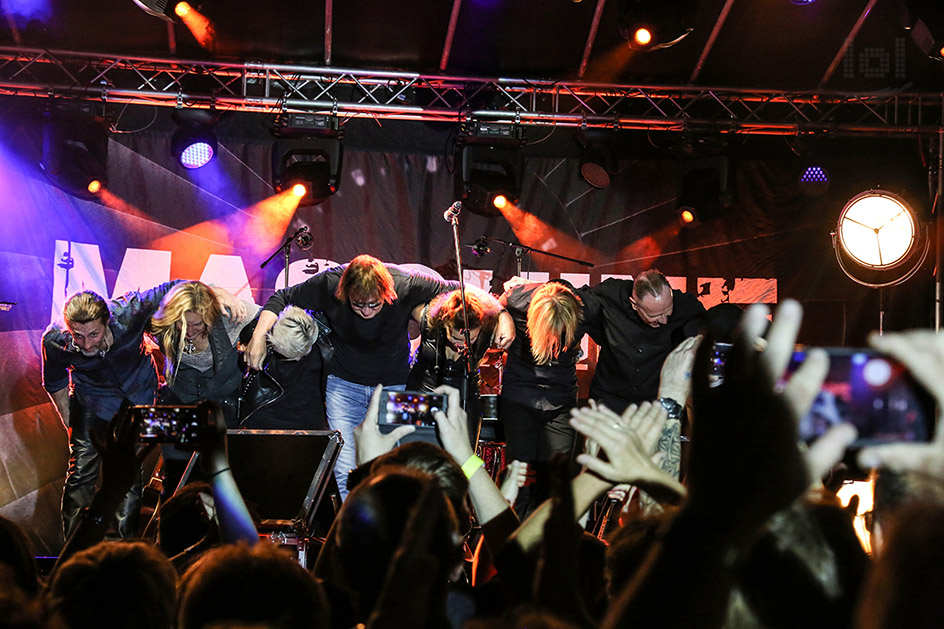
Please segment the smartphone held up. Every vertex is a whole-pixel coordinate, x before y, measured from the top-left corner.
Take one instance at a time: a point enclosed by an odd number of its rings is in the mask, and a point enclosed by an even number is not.
[[[809,411],[799,422],[798,431],[800,440],[810,442],[821,436],[833,426],[845,422],[853,424],[858,432],[858,437],[851,447],[856,448],[887,443],[931,441],[934,428],[934,407],[929,394],[916,382],[899,362],[872,349],[830,347],[825,349],[829,358],[829,368],[826,378]],[[730,345],[717,343],[713,348],[710,366],[710,377],[714,383],[723,381],[724,367]],[[807,349],[796,349],[784,376],[784,380],[788,379],[806,359]]]

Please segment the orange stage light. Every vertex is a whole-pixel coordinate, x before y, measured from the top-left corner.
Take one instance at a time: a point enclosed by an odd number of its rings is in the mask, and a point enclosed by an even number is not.
[[[634,34],[634,40],[637,44],[641,46],[645,46],[651,43],[652,39],[652,33],[648,29],[644,28],[638,28]]]
[[[173,251],[171,277],[199,277],[210,254],[242,254],[251,257],[264,257],[281,244],[300,200],[289,189],[225,217],[196,224],[176,233],[150,242],[150,248]]]
[[[493,203],[496,208],[501,209],[505,207],[508,203],[508,199],[503,195],[498,195],[493,199]]]
[[[684,210],[680,213],[680,217],[683,223],[689,224],[693,223],[695,218],[693,213],[689,210]]]
[[[298,183],[291,187],[291,191],[294,196],[301,198],[305,196],[308,193],[307,188],[304,184]]]
[[[102,188],[102,184],[100,180],[95,179],[88,184],[87,189],[89,193],[94,194],[98,193]]]
[[[591,260],[595,257],[594,251],[572,236],[547,224],[535,215],[531,214],[510,202],[506,202],[505,206],[501,209],[501,213],[509,223],[518,241],[527,245],[556,254],[578,259]],[[542,270],[548,270],[562,264],[562,268],[568,268],[573,264],[568,262],[560,262],[540,255]]]
[[[186,2],[179,2],[175,8],[175,12],[181,19],[185,26],[189,29],[200,46],[206,49],[212,49],[215,43],[214,41],[216,36],[215,29],[209,19]]]

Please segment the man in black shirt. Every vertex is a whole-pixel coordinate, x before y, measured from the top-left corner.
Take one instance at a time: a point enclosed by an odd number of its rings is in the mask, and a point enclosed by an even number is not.
[[[599,300],[600,309],[598,314],[587,317],[590,336],[600,347],[595,373],[590,388],[590,398],[603,403],[616,413],[622,413],[629,404],[655,400],[658,394],[659,376],[663,362],[673,348],[685,338],[683,327],[688,323],[701,317],[706,311],[695,296],[672,289],[662,272],[652,269],[639,274],[634,281],[610,278],[599,284],[581,289]],[[684,405],[685,400],[678,400],[678,404]]]
[[[377,384],[403,389],[409,373],[409,344],[407,326],[416,307],[429,301],[438,294],[457,288],[457,282],[447,282],[384,263],[368,255],[359,255],[348,264],[327,269],[294,286],[276,292],[266,303],[246,350],[246,361],[253,369],[261,369],[266,355],[266,335],[277,319],[278,314],[289,304],[314,311],[323,311],[332,330],[327,339],[332,349],[328,353],[321,344],[327,377],[325,400],[328,425],[341,433],[344,443],[335,467],[335,473],[342,496],[347,497],[346,482],[348,473],[356,464],[353,430],[363,419],[374,388]]]

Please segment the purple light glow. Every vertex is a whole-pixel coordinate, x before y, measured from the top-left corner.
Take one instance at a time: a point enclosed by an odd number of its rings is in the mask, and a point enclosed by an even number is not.
[[[800,183],[828,183],[829,179],[828,174],[824,168],[817,166],[809,166],[800,178]]]
[[[35,19],[44,22],[50,18],[52,14],[52,9],[50,0],[4,0],[4,9],[10,14],[21,18],[30,19]]]
[[[189,169],[195,169],[203,167],[213,159],[214,154],[213,148],[207,142],[197,142],[188,146],[181,152],[180,159],[181,165]]]

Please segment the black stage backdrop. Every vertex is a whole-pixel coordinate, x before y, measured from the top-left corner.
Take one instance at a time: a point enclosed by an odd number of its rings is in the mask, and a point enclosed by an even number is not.
[[[0,194],[3,200],[0,236],[0,300],[18,302],[10,312],[1,312],[0,409],[0,513],[26,526],[40,552],[56,553],[60,546],[58,504],[67,458],[67,438],[40,384],[40,335],[68,294],[85,286],[111,295],[176,278],[207,279],[263,304],[276,285],[284,263],[278,258],[263,271],[258,266],[294,229],[307,224],[315,240],[310,251],[292,250],[292,282],[330,262],[344,262],[363,252],[391,262],[420,264],[454,274],[453,238],[441,213],[455,199],[451,150],[418,150],[406,140],[397,148],[346,147],[339,192],[318,206],[286,208],[283,199],[271,199],[271,139],[222,138],[217,161],[203,172],[186,173],[169,157],[170,133],[159,131],[113,134],[109,142],[107,194],[98,200],[81,200],[51,185],[35,167],[41,145],[33,128],[0,119]],[[694,227],[680,228],[676,213],[676,155],[653,150],[624,155],[608,189],[594,189],[578,177],[578,159],[528,153],[520,203],[494,218],[464,211],[460,218],[460,240],[467,245],[484,234],[595,263],[593,270],[534,254],[523,259],[523,270],[595,283],[610,274],[631,275],[655,266],[672,278],[672,283],[698,295],[708,305],[798,298],[808,310],[800,341],[824,345],[859,345],[878,321],[878,294],[847,279],[836,266],[829,235],[844,201],[859,190],[884,186],[908,197],[926,212],[929,205],[926,177],[917,140],[836,141],[831,148],[831,189],[820,197],[806,197],[797,188],[798,161],[785,140],[745,138],[735,153],[736,203],[722,218]],[[917,277],[888,293],[889,329],[926,325],[930,317],[930,263]],[[516,271],[514,252],[493,242],[491,253],[477,258],[463,246],[463,261],[468,269],[493,272],[493,290]],[[409,133],[437,133],[426,125],[414,124]],[[473,280],[488,283],[488,273],[477,273]],[[593,368],[591,350],[583,383]]]

